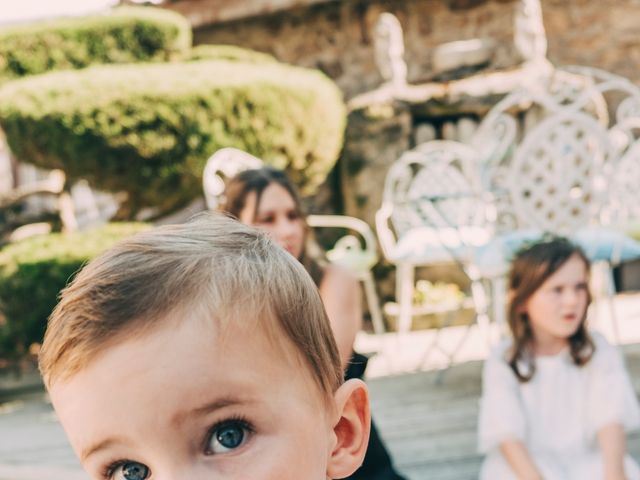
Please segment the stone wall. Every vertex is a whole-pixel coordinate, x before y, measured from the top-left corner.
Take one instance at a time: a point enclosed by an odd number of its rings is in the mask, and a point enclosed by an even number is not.
[[[640,71],[637,67],[640,63],[640,0],[542,0],[543,12],[549,47],[548,57],[555,65],[576,64],[601,68],[632,79],[636,83],[640,83]]]
[[[194,28],[209,24],[242,19],[268,14],[297,7],[329,2],[334,0],[209,0],[178,0],[173,2],[166,2],[165,8],[175,11],[186,17]]]
[[[499,44],[495,60],[496,65],[512,65],[515,60],[512,38],[515,0],[342,0],[292,9],[262,16],[196,28],[195,43],[229,43],[268,52],[285,62],[321,69],[336,80],[348,98],[376,87],[382,81],[374,63],[372,40],[373,26],[380,12],[387,11],[395,14],[403,24],[410,83],[422,82],[430,77],[430,49],[447,42],[473,38],[492,38]],[[556,64],[579,64],[602,68],[640,81],[640,71],[635,67],[640,61],[640,0],[541,0],[549,47],[549,59]]]
[[[196,29],[194,33],[194,43],[220,43],[233,44],[271,53],[281,61],[322,70],[337,82],[348,98],[376,87],[383,81],[375,66],[372,36],[374,25],[380,13],[388,11],[396,15],[403,26],[406,48],[405,58],[409,67],[408,78],[411,83],[423,82],[431,77],[431,65],[430,49],[447,42],[481,37],[494,39],[498,46],[494,61],[495,66],[510,66],[517,62],[512,42],[515,0],[396,0],[392,1],[370,0],[346,0],[291,10],[234,22],[222,23]]]

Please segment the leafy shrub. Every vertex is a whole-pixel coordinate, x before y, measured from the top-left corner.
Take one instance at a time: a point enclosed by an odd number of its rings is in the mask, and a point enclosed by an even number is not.
[[[133,223],[114,223],[91,230],[67,235],[58,233],[30,238],[14,244],[10,244],[0,251],[0,359],[21,356],[31,344],[41,342],[48,317],[57,302],[57,296],[83,264],[103,251],[120,239],[148,228],[147,224]]]
[[[345,119],[345,108],[339,91],[335,84],[319,72],[272,62],[252,63],[221,61],[196,61],[180,63],[93,67],[79,71],[55,72],[6,83],[0,91],[0,124],[6,133],[9,145],[18,159],[46,168],[62,168],[71,179],[84,178],[100,190],[128,192],[130,211],[134,213],[144,206],[154,206],[165,212],[183,204],[201,194],[202,171],[207,158],[219,148],[227,146],[237,147],[264,159],[268,164],[287,169],[306,194],[311,192],[326,179],[341,150]]]
[[[0,83],[7,80],[54,70],[83,68],[93,64],[165,61],[180,53],[184,55],[191,46],[191,30],[188,21],[180,15],[165,10],[145,7],[122,7],[114,9],[108,14],[69,19],[56,20],[0,29]]]
[[[212,60],[223,60],[250,63],[269,63],[278,61],[275,58],[267,54],[235,46],[231,45],[221,45],[203,44],[195,47],[188,52],[186,59],[191,61]]]

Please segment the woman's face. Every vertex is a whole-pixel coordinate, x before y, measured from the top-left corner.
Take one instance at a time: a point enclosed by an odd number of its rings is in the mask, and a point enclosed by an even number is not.
[[[305,236],[305,227],[303,219],[295,200],[284,187],[276,183],[271,183],[262,192],[259,203],[256,209],[257,195],[255,191],[251,192],[247,195],[245,205],[238,218],[242,223],[253,225],[265,231],[280,245],[296,258],[300,258],[303,251]]]

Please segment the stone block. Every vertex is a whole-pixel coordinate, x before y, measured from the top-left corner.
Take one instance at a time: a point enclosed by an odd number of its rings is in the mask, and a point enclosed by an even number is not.
[[[364,220],[371,226],[375,226],[375,213],[381,207],[383,188],[387,171],[392,163],[411,146],[412,122],[411,114],[406,107],[389,105],[385,116],[381,115],[377,118],[369,116],[366,110],[358,110],[350,114],[346,135],[344,151],[339,161],[342,194],[344,202],[344,213]]]
[[[494,55],[496,46],[494,41],[487,39],[474,39],[468,40],[456,41],[437,46],[432,53],[432,67],[435,74],[440,74],[465,68],[466,67],[475,67],[485,65],[490,63]]]
[[[470,118],[466,117],[462,117],[458,122],[458,141],[464,143],[468,143],[470,142],[478,127],[478,122]]]
[[[426,123],[420,123],[415,129],[414,134],[414,138],[416,145],[437,139],[437,132],[435,128],[432,124]]]
[[[443,124],[442,131],[442,139],[450,141],[456,141],[458,137],[458,131],[456,123],[452,121],[448,121]]]

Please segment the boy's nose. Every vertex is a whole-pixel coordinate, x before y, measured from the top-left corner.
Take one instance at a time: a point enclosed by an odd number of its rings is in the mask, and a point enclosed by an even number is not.
[[[171,471],[161,475],[155,476],[152,478],[159,480],[183,480],[187,479],[192,480],[215,480],[223,478],[217,474],[212,473],[210,469],[206,469],[196,465],[188,465],[176,472]]]

